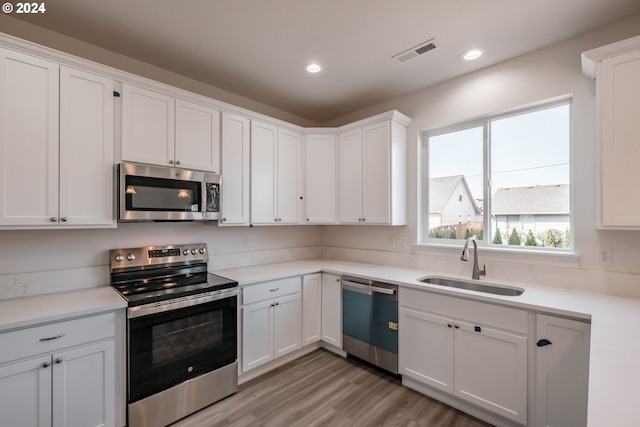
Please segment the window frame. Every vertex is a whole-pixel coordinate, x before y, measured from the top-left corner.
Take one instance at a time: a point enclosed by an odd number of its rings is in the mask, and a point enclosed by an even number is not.
[[[420,154],[418,158],[418,207],[417,246],[432,247],[458,247],[465,240],[461,239],[449,239],[429,238],[429,196],[428,192],[430,179],[429,170],[429,138],[478,127],[483,127],[483,157],[482,161],[483,179],[483,239],[478,241],[478,245],[485,250],[502,252],[576,255],[574,232],[574,180],[573,99],[572,95],[546,100],[496,113],[489,114],[465,121],[421,131],[418,140]],[[491,122],[557,107],[568,105],[569,147],[569,220],[570,239],[568,248],[548,248],[541,246],[527,246],[495,245],[491,243],[495,231],[492,227],[491,212],[491,147],[490,130]]]

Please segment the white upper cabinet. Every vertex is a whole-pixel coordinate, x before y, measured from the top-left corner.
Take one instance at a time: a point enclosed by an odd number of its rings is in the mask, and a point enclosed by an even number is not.
[[[122,93],[122,160],[128,161],[170,166],[174,165],[175,137],[175,101],[173,97],[127,84],[123,84]]]
[[[0,220],[3,225],[50,225],[53,218],[57,224],[58,212],[59,132],[59,65],[8,50],[0,50],[2,64],[0,66],[0,133],[1,162],[0,185],[2,189],[0,204]]]
[[[599,126],[596,126],[599,151],[598,186],[599,184],[597,221],[600,229],[640,229],[640,198],[636,197],[637,191],[637,183],[640,179],[640,170],[637,166],[637,160],[640,156],[640,123],[637,119],[637,113],[640,109],[640,36],[583,53],[583,74],[596,79],[596,95],[597,113]]]
[[[336,222],[336,135],[306,135],[305,140],[305,183],[306,189],[305,193],[306,220],[307,224],[330,224]]]
[[[0,186],[3,190],[0,199],[0,225],[25,228],[51,226],[110,226],[115,225],[113,203],[113,161],[114,143],[113,96],[114,82],[103,77],[60,66],[54,63],[0,48],[0,150],[3,154],[0,161]]]
[[[410,119],[394,111],[393,119],[358,128],[354,128],[341,132],[339,140],[339,215],[337,220],[341,223],[397,225],[406,225],[406,128]]]
[[[222,199],[222,219],[218,225],[249,225],[250,216],[249,201],[250,189],[250,123],[249,119],[239,116],[226,113],[222,113],[222,174],[223,174],[221,195]]]
[[[253,121],[251,125],[251,223],[256,224],[295,224],[300,222],[300,216],[303,197],[300,193],[301,139],[299,134],[267,124]]]
[[[61,66],[60,73],[60,197],[59,215],[62,222],[66,217],[68,225],[83,225],[114,224],[114,98],[113,94],[114,82],[110,79]]]
[[[362,129],[356,129],[339,135],[339,222],[344,223],[362,223],[363,160]]]
[[[122,160],[214,172],[220,173],[220,111],[165,94],[123,83],[122,98]]]
[[[176,98],[175,108],[176,112],[175,131],[175,163],[182,168],[211,171],[220,174],[220,111],[201,105]]]

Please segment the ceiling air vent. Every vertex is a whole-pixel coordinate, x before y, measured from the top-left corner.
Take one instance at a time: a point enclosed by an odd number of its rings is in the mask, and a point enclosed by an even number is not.
[[[437,47],[435,39],[430,40],[412,48],[408,50],[395,55],[391,58],[400,63],[408,62],[407,61],[423,54],[436,48]]]

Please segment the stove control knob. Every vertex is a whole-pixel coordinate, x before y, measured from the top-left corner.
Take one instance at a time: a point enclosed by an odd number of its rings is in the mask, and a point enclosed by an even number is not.
[[[183,252],[183,255],[186,256],[189,254],[189,250],[187,249],[186,248]]]
[[[191,249],[191,254],[194,255],[195,255],[197,251],[194,247],[194,249]]]
[[[127,256],[127,260],[132,261],[136,259],[135,255],[133,253],[129,253]]]
[[[206,251],[206,249],[204,248],[200,248],[199,251],[200,254],[204,254]]]
[[[124,260],[124,256],[121,254],[117,254],[115,257],[115,261],[118,262],[122,262]]]

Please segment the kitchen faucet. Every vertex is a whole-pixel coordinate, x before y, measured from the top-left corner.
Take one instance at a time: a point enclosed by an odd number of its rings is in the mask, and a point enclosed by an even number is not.
[[[471,237],[466,240],[460,260],[464,261],[468,261],[468,246],[470,241],[473,242],[474,250],[474,262],[472,275],[472,279],[477,280],[479,279],[481,275],[486,275],[486,267],[484,264],[482,270],[479,269],[478,264],[478,256],[477,249],[478,251],[477,243],[475,237]]]

